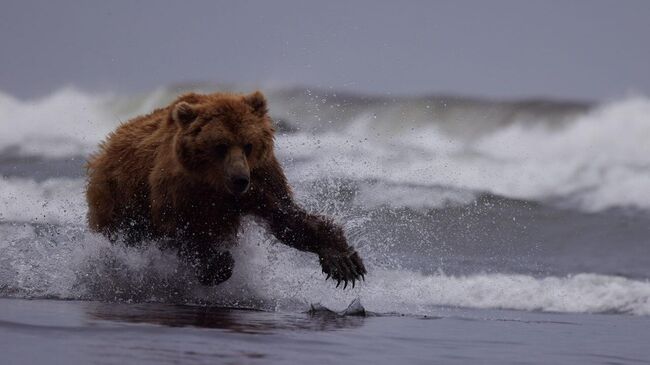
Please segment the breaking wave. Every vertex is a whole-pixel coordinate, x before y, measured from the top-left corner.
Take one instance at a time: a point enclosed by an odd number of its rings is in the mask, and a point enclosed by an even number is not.
[[[599,211],[614,208],[650,210],[650,100],[644,97],[634,97],[600,105],[544,101],[498,102],[443,97],[393,98],[319,93],[308,90],[272,90],[268,92],[272,114],[280,129],[277,138],[278,153],[295,182],[329,176],[378,182],[383,187],[396,187],[388,195],[398,201],[376,201],[369,204],[406,204],[429,208],[451,203],[465,204],[469,195],[489,193],[511,198],[548,202],[557,202],[586,211]],[[48,159],[83,157],[95,149],[98,142],[120,122],[169,102],[184,88],[162,88],[149,94],[132,96],[90,94],[67,88],[39,100],[20,100],[0,93],[0,150],[4,158],[35,156]],[[405,201],[404,189],[429,189],[445,191],[449,198],[442,199],[429,192],[423,200]]]
[[[335,288],[331,281],[325,281],[314,256],[297,252],[280,245],[274,245],[262,230],[250,223],[238,249],[234,252],[237,262],[233,278],[218,287],[208,288],[196,283],[191,270],[180,263],[175,255],[151,245],[141,248],[112,245],[103,238],[85,231],[80,227],[41,227],[30,225],[3,225],[0,229],[9,240],[1,243],[4,254],[0,258],[0,295],[27,298],[46,298],[146,302],[165,302],[218,305],[281,311],[307,310],[310,304],[317,302],[329,308],[343,310],[343,305],[359,297],[367,310],[380,313],[430,314],[439,306],[516,309],[520,310],[587,313],[621,313],[650,316],[650,282],[615,276],[586,273],[557,277],[536,277],[528,275],[491,273],[457,276],[440,273],[426,275],[405,269],[381,267],[370,252],[361,251],[370,261],[374,268],[368,280],[345,292]]]

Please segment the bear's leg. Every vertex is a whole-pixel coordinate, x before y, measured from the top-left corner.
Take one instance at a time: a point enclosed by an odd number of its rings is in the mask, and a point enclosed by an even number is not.
[[[88,213],[88,222],[91,229],[104,235],[113,243],[122,239],[128,245],[138,245],[143,239],[151,238],[151,225],[148,216],[146,192],[138,192],[128,199],[118,196],[116,184],[96,171],[89,180],[86,194],[89,208]]]
[[[88,212],[88,222],[91,229],[101,233],[108,237],[114,238],[118,223],[115,219],[115,196],[113,186],[103,175],[98,172],[94,172],[90,176],[87,188],[86,195],[89,209]]]
[[[283,243],[302,251],[312,252],[317,254],[324,273],[338,282],[337,286],[344,281],[344,290],[350,281],[353,287],[356,281],[365,279],[366,270],[361,258],[354,248],[348,245],[343,229],[331,220],[323,216],[308,213],[294,201],[285,176],[277,160],[271,158],[265,168],[259,168],[251,172],[252,183],[245,209],[246,213],[251,213],[263,219],[267,222],[271,232]]]
[[[195,267],[196,276],[200,283],[207,286],[217,285],[227,280],[232,276],[234,265],[234,259],[229,251],[218,251],[211,255],[208,260],[202,260],[200,265]]]
[[[193,268],[196,276],[200,283],[207,286],[217,285],[229,279],[232,275],[235,262],[230,251],[219,250],[212,247],[203,247],[199,248],[192,245],[193,247],[186,247],[180,250],[180,255],[183,260]]]
[[[350,280],[353,287],[356,281],[365,279],[366,270],[361,258],[354,248],[348,245],[343,229],[326,217],[309,213],[295,203],[287,194],[284,199],[278,199],[268,195],[255,206],[253,213],[265,219],[271,232],[282,242],[287,245],[302,251],[312,252],[318,254],[320,263],[325,274],[337,281],[337,287],[343,280],[345,288]]]

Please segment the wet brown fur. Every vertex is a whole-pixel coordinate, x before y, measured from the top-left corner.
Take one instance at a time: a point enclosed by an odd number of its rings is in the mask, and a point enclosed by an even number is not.
[[[89,158],[87,200],[89,208],[88,219],[90,228],[113,239],[122,233],[128,241],[137,242],[145,238],[171,238],[181,253],[190,251],[194,260],[200,263],[199,271],[218,270],[217,252],[234,241],[242,215],[251,214],[264,220],[273,234],[284,243],[300,250],[318,253],[324,271],[338,280],[356,280],[365,273],[361,259],[348,246],[342,229],[327,218],[310,214],[294,203],[290,187],[273,151],[274,130],[267,112],[267,101],[259,91],[249,95],[219,93],[204,95],[191,93],[181,96],[169,105],[124,123],[101,144],[99,152]],[[241,195],[232,193],[232,180],[239,176],[250,179],[249,189]]]

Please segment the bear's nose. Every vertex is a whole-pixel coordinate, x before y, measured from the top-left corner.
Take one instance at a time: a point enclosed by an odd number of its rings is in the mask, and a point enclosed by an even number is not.
[[[233,189],[235,193],[242,193],[246,191],[249,185],[249,178],[246,176],[237,176],[232,178],[232,183]]]

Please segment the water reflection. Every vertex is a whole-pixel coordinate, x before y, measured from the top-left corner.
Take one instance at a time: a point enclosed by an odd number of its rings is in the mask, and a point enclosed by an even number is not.
[[[89,302],[84,305],[87,318],[91,325],[95,322],[109,321],[160,325],[171,327],[192,327],[216,329],[240,333],[254,333],[258,334],[271,333],[280,330],[294,330],[327,331],[361,327],[366,319],[364,316],[341,315],[330,311],[311,311],[307,313],[283,313],[231,308],[165,304],[136,304],[93,302]]]

